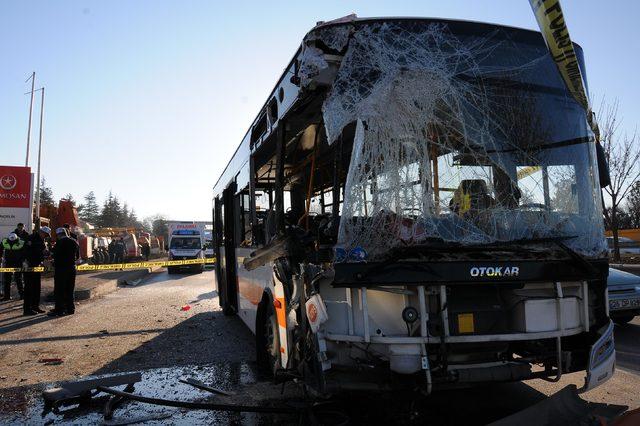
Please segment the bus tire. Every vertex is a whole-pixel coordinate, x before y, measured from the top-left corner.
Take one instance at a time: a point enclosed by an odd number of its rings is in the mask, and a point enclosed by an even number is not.
[[[174,274],[175,274],[175,269],[172,267],[167,267],[167,273],[171,275]]]
[[[276,313],[270,296],[265,294],[258,310],[256,329],[256,357],[259,371],[266,376],[271,378],[275,378],[276,371],[280,368],[280,349],[279,332]]]

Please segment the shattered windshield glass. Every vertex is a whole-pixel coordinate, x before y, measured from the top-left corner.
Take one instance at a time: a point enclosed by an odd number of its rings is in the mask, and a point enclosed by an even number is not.
[[[580,254],[595,258],[606,253],[593,137],[584,111],[566,90],[540,36],[528,31],[481,25],[469,32],[470,22],[460,27],[446,22],[398,21],[334,26],[312,32],[306,41],[301,68],[303,86],[330,67],[327,52],[342,56],[322,110],[329,144],[337,140],[349,123],[357,123],[344,194],[337,248],[364,251],[367,260],[383,259],[393,247],[422,244],[430,238],[469,245],[550,237],[573,236],[565,244]]]

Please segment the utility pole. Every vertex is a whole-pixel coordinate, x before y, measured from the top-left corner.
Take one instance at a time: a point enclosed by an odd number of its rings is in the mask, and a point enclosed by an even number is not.
[[[24,82],[32,81],[32,85],[30,93],[30,102],[29,115],[28,126],[27,141],[26,156],[25,163],[25,167],[28,166],[29,160],[30,146],[30,142],[32,123],[32,115],[34,98],[35,76],[35,72],[32,72],[31,76]]]
[[[41,158],[42,139],[43,133],[43,119],[44,111],[45,89],[43,86],[40,90],[41,90],[41,104],[40,115],[39,138],[37,167],[36,205],[36,212],[38,220],[35,227],[40,228],[40,180]]]

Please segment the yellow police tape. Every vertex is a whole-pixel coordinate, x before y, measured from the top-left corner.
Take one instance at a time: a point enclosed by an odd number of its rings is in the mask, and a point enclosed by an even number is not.
[[[560,74],[572,96],[588,111],[590,109],[585,87],[578,61],[566,24],[560,4],[560,0],[530,0],[530,3],[549,51],[560,72]]]
[[[89,271],[112,270],[121,270],[146,269],[152,267],[180,266],[202,264],[214,264],[216,260],[215,258],[206,258],[204,259],[193,259],[179,260],[157,261],[137,262],[127,263],[101,264],[100,265],[82,264],[77,266],[77,271]],[[28,267],[24,268],[10,267],[12,268],[6,267],[0,268],[0,272],[46,272],[53,271],[54,267],[39,266],[41,267]]]

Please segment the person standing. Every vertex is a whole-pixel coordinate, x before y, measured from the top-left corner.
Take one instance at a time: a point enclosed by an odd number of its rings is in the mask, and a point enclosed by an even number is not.
[[[78,235],[74,232],[71,229],[70,225],[68,223],[66,223],[62,225],[66,230],[69,237],[77,241],[78,241]]]
[[[30,236],[30,234],[26,231],[23,223],[18,223],[14,232],[24,243],[25,244],[25,248],[26,250],[26,245]],[[25,273],[23,272],[18,272],[17,275],[13,275],[16,277],[16,284],[18,281],[22,284],[25,280]]]
[[[54,290],[55,308],[47,313],[48,316],[61,316],[74,314],[75,310],[74,296],[76,273],[76,263],[79,258],[79,246],[77,242],[68,235],[66,229],[61,227],[56,230],[57,241],[53,250],[54,272]]]
[[[126,249],[126,246],[122,237],[120,237],[120,239],[116,242],[115,249],[115,262],[113,263],[123,263],[124,261],[124,257]]]
[[[115,239],[111,239],[111,240],[108,245],[108,262],[106,263],[115,263],[115,250],[116,244]]]
[[[0,255],[4,255],[5,266],[11,268],[22,268],[24,259],[24,250],[25,242],[16,235],[18,234],[11,232],[8,237],[2,240]],[[3,275],[3,296],[2,300],[10,300],[12,277],[15,277],[16,284],[21,300],[23,297],[22,272],[5,272]]]
[[[30,237],[29,233],[25,230],[24,225],[23,223],[18,223],[16,228],[14,232],[19,238],[26,242],[29,238]]]
[[[146,240],[142,243],[141,248],[141,253],[142,255],[145,259],[145,261],[148,261],[150,256],[150,245],[148,241]]]
[[[44,226],[38,230],[34,230],[33,234],[29,236],[26,248],[26,259],[29,267],[37,267],[42,266],[45,258],[48,254],[47,241],[50,236],[50,227]],[[24,276],[25,280],[24,295],[23,312],[23,316],[34,315],[45,312],[40,307],[41,279],[41,272],[25,272]]]

